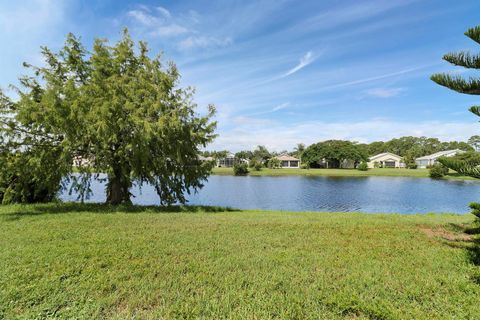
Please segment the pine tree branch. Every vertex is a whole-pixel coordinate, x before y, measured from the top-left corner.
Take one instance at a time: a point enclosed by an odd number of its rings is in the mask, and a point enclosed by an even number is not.
[[[475,95],[480,95],[480,79],[475,78],[471,78],[466,80],[458,76],[453,76],[446,74],[435,74],[431,76],[431,80],[438,84],[460,93]]]
[[[474,41],[480,44],[480,26],[476,26],[476,27],[471,28],[466,31],[465,34],[468,37]]]
[[[444,55],[443,59],[454,65],[474,69],[480,69],[480,55],[476,54],[473,55],[468,52],[460,52],[456,53],[449,53],[445,55]]]
[[[469,108],[469,111],[476,115],[480,117],[480,106],[473,106]]]
[[[480,179],[480,166],[468,163],[468,162],[461,160],[449,158],[440,158],[438,161],[448,168],[453,170],[463,175]]]

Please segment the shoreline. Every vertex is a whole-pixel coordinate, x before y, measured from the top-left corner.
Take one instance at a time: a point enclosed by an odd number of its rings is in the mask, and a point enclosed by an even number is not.
[[[339,177],[372,177],[376,176],[381,177],[399,177],[422,178],[429,178],[429,169],[382,169],[384,168],[370,169],[367,171],[360,171],[356,169],[275,169],[263,168],[259,171],[250,168],[248,175],[253,176],[308,176]],[[451,172],[443,178],[438,180],[467,180],[471,181],[480,180],[466,176],[462,176],[454,172]],[[225,176],[234,175],[232,168],[217,167],[212,170],[212,175],[221,175]]]

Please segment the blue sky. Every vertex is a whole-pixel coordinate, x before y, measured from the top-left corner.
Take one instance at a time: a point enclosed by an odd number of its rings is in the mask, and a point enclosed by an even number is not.
[[[0,5],[0,87],[5,88],[24,72],[21,66],[23,60],[40,65],[39,45],[45,45],[58,50],[68,32],[78,34],[89,48],[95,36],[117,41],[124,26],[128,27],[136,40],[148,40],[153,55],[163,50],[165,59],[176,61],[182,75],[182,84],[197,87],[196,99],[201,113],[209,102],[217,105],[218,137],[209,149],[249,150],[260,143],[276,151],[293,148],[299,142],[308,144],[327,139],[348,139],[364,142],[387,139],[404,135],[431,136],[446,140],[464,140],[480,131],[478,119],[467,111],[468,106],[480,103],[480,98],[455,93],[434,84],[428,77],[435,72],[465,72],[441,60],[442,55],[450,51],[463,50],[480,51],[480,47],[463,35],[465,29],[479,24],[480,0],[449,1],[437,0],[359,1],[294,1],[290,0],[252,1],[215,0],[203,1],[139,1],[35,0],[13,1],[1,0]]]

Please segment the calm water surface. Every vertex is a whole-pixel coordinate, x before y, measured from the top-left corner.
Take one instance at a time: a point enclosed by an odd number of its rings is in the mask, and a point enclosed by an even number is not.
[[[444,212],[465,213],[469,212],[468,203],[480,200],[480,183],[473,181],[447,181],[424,178],[382,177],[312,177],[298,176],[276,177],[259,177],[211,176],[205,186],[197,194],[193,194],[188,197],[189,204],[200,205],[225,206],[242,209],[260,209],[294,211],[336,211],[349,212],[354,211],[378,213],[413,213]],[[144,185],[141,189],[135,186],[132,191],[135,196],[132,201],[136,204],[153,205],[159,203],[159,199],[152,186]],[[105,184],[96,181],[92,187],[93,195],[88,201],[95,202],[101,202],[105,200]],[[62,194],[62,199],[70,201],[76,200],[76,195]]]

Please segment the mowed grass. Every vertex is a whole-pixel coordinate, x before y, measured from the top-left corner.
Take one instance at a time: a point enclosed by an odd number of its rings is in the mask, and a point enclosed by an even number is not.
[[[367,171],[362,171],[355,169],[275,169],[263,168],[259,171],[250,168],[249,176],[282,176],[291,175],[314,176],[352,176],[356,177],[373,176],[411,177],[415,177],[424,178],[429,177],[429,169],[406,169],[384,168],[378,168],[370,169]],[[221,168],[214,168],[211,174],[218,175],[233,175],[233,169],[231,168],[219,167]],[[452,171],[443,178],[448,179],[452,179],[469,180],[474,178],[459,175]]]
[[[75,318],[152,319],[407,319],[477,319],[480,314],[480,277],[477,248],[471,235],[463,233],[473,222],[471,215],[394,215],[339,213],[301,213],[246,211],[226,211],[220,208],[194,207],[159,208],[155,207],[109,207],[100,205],[51,204],[31,206],[0,206],[0,318],[15,319]]]

